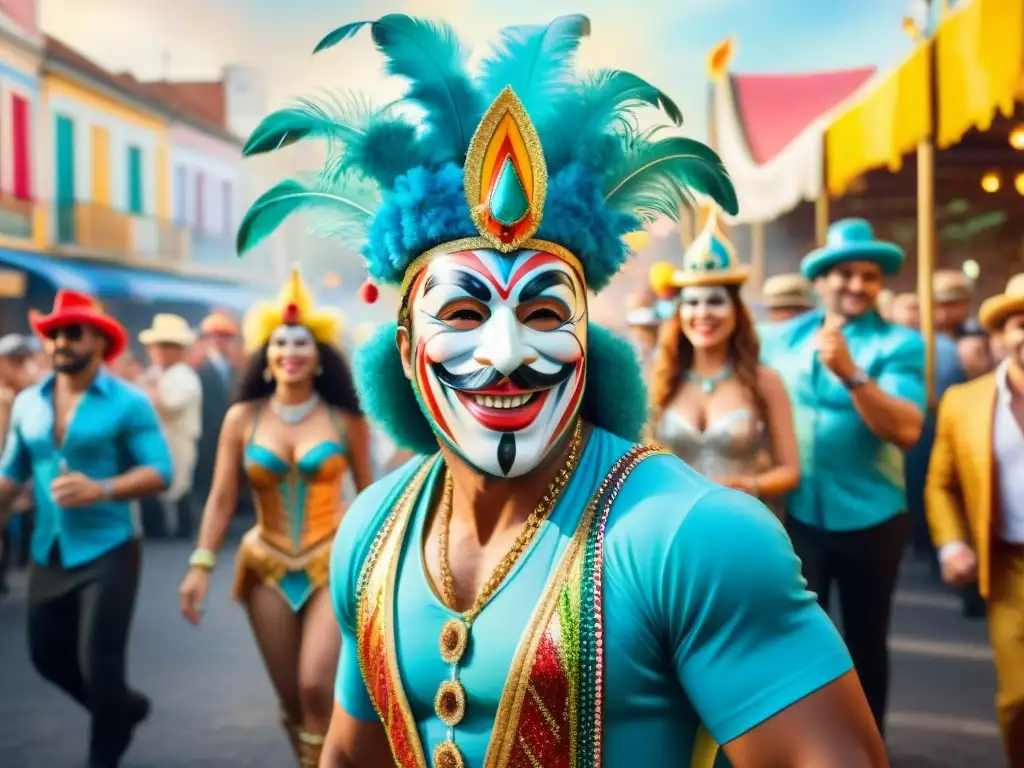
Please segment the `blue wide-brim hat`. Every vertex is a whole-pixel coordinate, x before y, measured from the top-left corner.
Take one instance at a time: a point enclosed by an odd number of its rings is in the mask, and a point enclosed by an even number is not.
[[[878,264],[885,275],[891,275],[899,272],[903,265],[905,258],[904,250],[892,243],[876,240],[870,223],[863,219],[845,219],[834,223],[829,227],[825,245],[813,251],[803,258],[801,265],[801,272],[806,279],[813,280],[827,272],[840,263],[854,261],[870,261]]]

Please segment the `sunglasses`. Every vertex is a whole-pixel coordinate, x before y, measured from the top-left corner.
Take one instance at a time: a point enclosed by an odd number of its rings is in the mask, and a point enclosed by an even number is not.
[[[48,336],[51,340],[55,341],[62,337],[69,342],[76,342],[81,340],[84,334],[83,327],[77,324],[71,324],[54,328],[49,331]]]

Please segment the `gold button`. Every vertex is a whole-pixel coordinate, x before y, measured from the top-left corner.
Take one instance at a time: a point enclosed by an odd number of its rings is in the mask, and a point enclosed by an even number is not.
[[[433,764],[434,768],[465,768],[465,763],[462,754],[456,745],[451,741],[445,741],[436,745],[433,751]]]
[[[459,682],[449,680],[441,683],[435,698],[435,711],[439,719],[447,726],[453,727],[459,724],[465,715],[466,701],[464,689]]]
[[[459,618],[453,618],[446,622],[442,628],[439,640],[440,653],[444,661],[449,664],[458,664],[467,649],[469,630],[465,622]]]

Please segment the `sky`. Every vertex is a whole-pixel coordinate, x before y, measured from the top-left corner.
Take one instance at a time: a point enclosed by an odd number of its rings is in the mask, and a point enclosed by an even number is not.
[[[365,33],[315,57],[310,54],[317,41],[335,26],[358,19],[372,19],[391,11],[449,20],[478,58],[497,29],[508,24],[541,23],[564,13],[586,13],[592,21],[592,33],[580,52],[580,67],[618,67],[642,76],[672,96],[684,112],[684,132],[699,139],[706,136],[707,83],[704,64],[709,49],[730,34],[737,41],[731,71],[745,73],[809,72],[867,65],[892,66],[910,51],[910,41],[901,29],[901,19],[911,8],[913,0],[643,0],[633,3],[618,0],[196,0],[38,0],[41,28],[112,70],[129,71],[140,78],[215,79],[225,64],[246,64],[261,70],[271,110],[296,97],[314,95],[321,89],[357,89],[373,94],[378,102],[400,95],[401,84],[381,75],[381,60]]]

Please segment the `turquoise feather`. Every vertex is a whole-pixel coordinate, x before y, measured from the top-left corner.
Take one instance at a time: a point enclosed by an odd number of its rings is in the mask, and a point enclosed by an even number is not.
[[[314,54],[318,53],[356,35],[362,28],[368,25],[372,25],[374,22],[367,20],[352,22],[337,28],[324,37],[316,46],[314,50]]]
[[[298,180],[288,180],[280,183],[259,197],[247,211],[239,227],[236,239],[236,249],[240,256],[257,245],[276,230],[286,218],[301,210],[318,209],[329,212],[341,222],[347,222],[365,229],[373,215],[373,210],[362,204],[334,192],[308,188]]]
[[[607,206],[614,210],[633,213],[643,220],[650,220],[661,214],[677,221],[682,208],[695,205],[693,190],[711,197],[726,213],[735,214],[738,209],[735,191],[725,169],[716,153],[701,142],[681,137],[672,137],[653,142],[645,141],[641,135],[631,143],[621,161],[610,168],[605,174],[605,201]]]
[[[486,102],[491,103],[505,87],[510,86],[522,103],[534,122],[541,120],[552,105],[552,99],[564,92],[569,82],[576,52],[582,39],[590,34],[590,20],[586,15],[574,14],[557,18],[547,25],[524,25],[507,27],[499,32],[500,40],[496,50],[481,63],[481,73],[478,79],[480,89]]]
[[[243,149],[243,155],[247,156],[271,152],[306,138],[323,138],[348,142],[356,141],[365,136],[367,128],[374,116],[375,110],[365,101],[352,96],[350,105],[345,105],[336,97],[331,104],[309,100],[300,100],[297,105],[276,111],[264,118],[254,130]]]
[[[402,14],[391,14],[383,17],[372,25],[373,40],[387,59],[386,69],[388,73],[406,78],[410,84],[405,99],[423,108],[426,133],[424,140],[432,149],[436,164],[451,161],[461,163],[484,110],[483,100],[471,81],[466,67],[468,55],[450,25],[412,18]]]
[[[549,163],[556,165],[568,163],[583,149],[594,142],[600,142],[613,130],[626,131],[635,130],[634,110],[642,105],[661,109],[674,125],[682,124],[682,113],[676,104],[663,92],[638,76],[621,70],[607,69],[593,73],[578,83],[554,105],[559,119],[543,124],[539,132]]]

